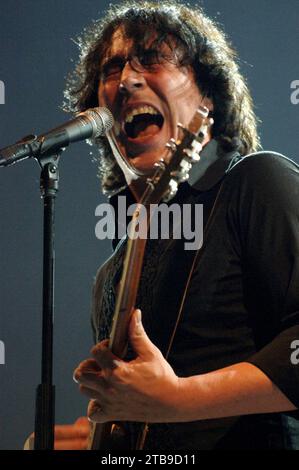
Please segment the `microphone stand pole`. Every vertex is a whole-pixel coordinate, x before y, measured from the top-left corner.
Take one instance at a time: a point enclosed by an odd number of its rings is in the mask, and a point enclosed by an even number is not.
[[[55,261],[54,236],[55,234],[55,200],[58,189],[59,178],[58,165],[61,150],[55,156],[45,156],[41,155],[36,158],[41,168],[40,187],[44,208],[43,254],[43,303],[42,326],[42,348],[41,371],[41,382],[38,386],[36,392],[35,429],[34,450],[52,450],[54,446],[55,401],[55,387],[53,384],[53,337],[54,315],[54,283]]]

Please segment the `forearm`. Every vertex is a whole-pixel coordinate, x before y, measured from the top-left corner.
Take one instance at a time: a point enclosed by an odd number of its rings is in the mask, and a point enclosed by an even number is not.
[[[238,415],[289,411],[297,409],[288,399],[262,371],[253,365],[245,362],[243,362],[209,373],[180,379],[180,396],[181,404],[179,407],[183,413],[180,417],[180,421],[189,421],[218,418]]]
[[[143,328],[139,310],[134,310],[131,320],[129,330],[131,346],[136,353],[136,358],[130,361],[117,360],[107,345],[107,341],[103,341],[95,346],[92,351],[93,358],[82,362],[75,371],[74,377],[80,384],[80,390],[91,399],[87,415],[94,421],[102,422],[121,421],[137,421],[153,423],[184,422],[219,418],[249,414],[289,411],[297,409],[263,372],[253,364],[242,362],[210,373],[181,378],[177,376],[172,368],[155,345],[150,341]]]

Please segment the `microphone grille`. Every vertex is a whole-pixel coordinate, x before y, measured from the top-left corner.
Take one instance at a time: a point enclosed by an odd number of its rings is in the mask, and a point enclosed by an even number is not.
[[[93,131],[91,138],[94,139],[103,135],[112,128],[114,123],[114,119],[110,110],[104,107],[95,107],[97,108],[92,108],[85,111],[84,114],[87,115],[91,123],[92,123]]]

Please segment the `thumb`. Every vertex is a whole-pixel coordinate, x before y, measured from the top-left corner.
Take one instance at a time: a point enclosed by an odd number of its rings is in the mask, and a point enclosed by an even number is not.
[[[142,322],[141,313],[141,309],[136,309],[132,314],[130,322],[129,331],[129,336],[130,342],[136,354],[144,359],[152,357],[152,356],[157,350],[156,346],[151,342],[144,329]]]

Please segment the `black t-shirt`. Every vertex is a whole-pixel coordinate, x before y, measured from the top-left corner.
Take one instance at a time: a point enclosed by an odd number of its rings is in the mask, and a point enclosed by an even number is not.
[[[262,151],[239,160],[235,153],[220,155],[216,144],[214,140],[205,149],[202,155],[203,165],[194,169],[190,183],[182,183],[176,196],[170,203],[185,204],[202,204],[205,229],[202,247],[192,276],[182,314],[168,359],[178,376],[195,375],[212,371],[240,362],[250,362],[263,371],[286,395],[298,408],[299,402],[299,365],[291,361],[292,343],[299,339],[299,171],[296,163],[278,154]],[[286,414],[279,413],[225,418],[185,423],[151,424],[147,448],[153,450],[182,449],[238,449],[299,448],[299,425],[297,412]],[[185,249],[185,240],[160,240],[148,240],[137,302],[143,313],[143,322],[150,339],[165,353],[171,336],[195,251]],[[115,292],[121,273],[123,255],[126,244],[124,240],[119,243],[112,256],[99,270],[94,288],[93,323],[96,342],[108,336],[115,303]],[[215,209],[211,210],[221,185],[221,190]],[[211,213],[208,229],[205,223]]]

